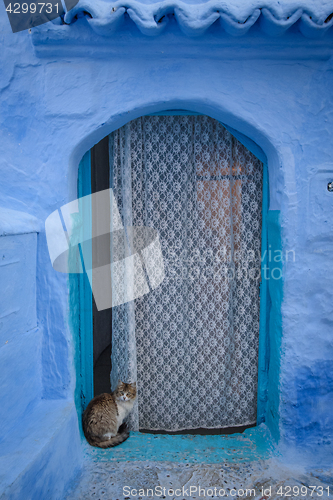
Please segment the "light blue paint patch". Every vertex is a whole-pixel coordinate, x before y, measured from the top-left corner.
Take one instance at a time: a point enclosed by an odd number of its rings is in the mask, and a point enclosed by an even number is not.
[[[311,463],[317,447],[320,446],[321,456],[317,456],[317,463],[322,460],[322,456],[325,456],[325,460],[332,463],[333,459],[333,435],[331,430],[333,426],[333,361],[323,360],[314,363],[311,367],[304,366],[297,370],[296,376],[289,388],[289,397],[293,404],[285,409],[283,417],[286,441],[304,449],[303,453]]]
[[[10,443],[24,425],[22,419],[32,406],[39,400],[42,388],[41,377],[41,365],[40,361],[41,353],[42,331],[38,329],[34,329],[16,336],[8,336],[8,340],[0,342],[0,377],[1,381],[0,404],[0,417],[1,427],[0,442],[1,454],[11,453],[11,447],[4,449],[4,440],[10,436]]]
[[[245,462],[269,458],[275,451],[269,431],[265,425],[254,428],[248,429],[241,434],[235,434],[226,436],[218,435],[155,435],[137,432],[131,432],[129,439],[118,447],[103,450],[92,447],[85,442],[84,450],[87,455],[94,460],[127,461],[161,461],[178,462],[185,461],[189,463],[220,463],[224,461],[233,462]]]
[[[35,217],[27,213],[0,207],[0,236],[17,235],[19,234],[36,233],[40,232],[42,230],[43,226],[42,222]]]
[[[73,477],[79,472],[82,462],[76,412],[73,403],[65,400],[51,401],[42,400],[23,415],[14,435],[8,436],[1,445],[0,464],[0,500],[63,500],[68,486]]]
[[[1,305],[0,318],[0,340],[1,344],[12,339],[13,335],[33,329],[37,326],[36,307],[36,268],[37,236],[36,232],[28,234],[19,234],[0,237],[0,280],[1,284],[0,293],[0,301]]]

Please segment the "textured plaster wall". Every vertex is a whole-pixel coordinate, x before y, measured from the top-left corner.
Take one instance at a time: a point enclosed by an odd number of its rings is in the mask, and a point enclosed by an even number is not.
[[[42,398],[42,370],[43,362],[41,354],[44,341],[43,328],[39,323],[36,312],[36,272],[38,241],[38,234],[42,227],[40,221],[24,212],[0,208],[0,301],[1,305],[0,324],[0,419],[1,423],[0,446],[0,499],[44,499],[49,495],[55,499],[63,497],[66,486],[81,465],[81,454],[76,411],[71,399],[47,400]],[[68,462],[65,467],[62,466],[65,455]]]
[[[270,209],[280,211],[279,220],[283,250],[295,250],[296,261],[283,264],[284,281],[282,310],[276,293],[272,295],[276,308],[283,316],[278,340],[272,329],[270,396],[274,401],[274,410],[267,420],[274,434],[279,437],[280,448],[288,459],[313,460],[314,453],[318,464],[332,459],[333,405],[333,323],[332,316],[333,292],[330,273],[333,238],[331,220],[333,197],[326,189],[327,182],[333,178],[332,157],[332,89],[333,81],[332,36],[329,32],[323,42],[312,42],[293,32],[273,40],[256,31],[240,39],[217,39],[213,30],[202,38],[190,39],[171,26],[169,32],[157,38],[147,38],[134,27],[129,31],[102,41],[91,32],[83,19],[73,25],[74,41],[61,40],[50,47],[47,31],[42,36],[37,48],[32,45],[32,35],[27,31],[12,35],[3,4],[0,2],[0,169],[1,173],[0,194],[2,207],[32,214],[43,222],[52,211],[76,198],[78,164],[84,153],[103,137],[128,121],[146,113],[177,108],[205,113],[227,124],[253,140],[265,151],[268,159],[270,187]],[[37,264],[37,319],[41,334],[41,395],[46,400],[72,399],[75,385],[71,334],[68,319],[68,277],[55,272],[50,265],[44,230],[38,235]]]

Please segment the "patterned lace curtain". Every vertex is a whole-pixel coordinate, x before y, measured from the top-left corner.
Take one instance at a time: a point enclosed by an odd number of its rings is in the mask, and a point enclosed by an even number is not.
[[[132,429],[163,430],[172,431],[200,428],[222,428],[256,423],[259,320],[259,301],[262,185],[263,165],[217,121],[206,116],[147,116],[134,120],[110,135],[110,164],[112,185],[124,226],[148,226],[158,230],[164,259],[165,279],[159,287],[134,301],[114,308],[112,328],[112,390],[119,380],[138,382],[138,403],[129,421]]]

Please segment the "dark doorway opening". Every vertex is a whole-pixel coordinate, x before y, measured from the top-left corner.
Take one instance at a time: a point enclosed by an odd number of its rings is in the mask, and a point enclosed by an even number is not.
[[[93,369],[94,391],[94,396],[98,395],[105,392],[110,392],[111,352],[112,308],[98,311],[93,297]],[[91,149],[91,192],[94,193],[110,188],[109,151],[109,143],[108,136],[104,138]],[[98,224],[98,214],[93,213],[94,223]],[[93,248],[93,252],[99,250]]]

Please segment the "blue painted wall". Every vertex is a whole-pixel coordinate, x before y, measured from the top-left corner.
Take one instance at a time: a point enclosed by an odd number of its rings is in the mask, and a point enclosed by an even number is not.
[[[43,225],[34,217],[26,213],[0,208],[0,301],[1,305],[0,332],[0,377],[1,381],[0,408],[1,433],[0,438],[0,498],[13,499],[63,498],[67,485],[81,465],[81,454],[76,412],[71,399],[51,400],[44,399],[42,386],[44,329],[37,317],[37,295],[36,270],[39,233]],[[65,456],[68,461],[65,465],[63,461]]]
[[[332,315],[333,293],[330,274],[333,237],[331,220],[333,197],[325,188],[333,176],[331,159],[333,126],[332,102],[333,70],[333,39],[330,31],[321,39],[307,39],[294,28],[279,38],[271,38],[255,27],[244,37],[234,38],[226,34],[222,36],[214,24],[205,34],[195,38],[186,37],[172,21],[161,37],[150,39],[127,20],[123,31],[108,38],[100,37],[89,28],[84,18],[64,28],[50,24],[29,32],[11,33],[4,6],[0,3],[0,169],[1,173],[0,194],[2,207],[30,214],[43,222],[50,213],[77,197],[77,175],[79,163],[86,151],[107,134],[138,116],[167,109],[186,109],[212,116],[248,137],[262,148],[268,159],[270,205],[268,238],[272,245],[295,252],[295,261],[283,259],[283,278],[277,286],[270,282],[269,294],[272,305],[268,331],[269,353],[266,420],[286,459],[310,462],[314,454],[318,464],[332,461],[332,404],[333,390],[331,377],[333,356]],[[68,310],[68,276],[55,272],[50,263],[43,227],[38,234],[27,239],[38,239],[36,250],[36,308],[37,328],[33,342],[28,339],[27,326],[23,326],[24,342],[17,337],[7,360],[8,373],[16,374],[17,356],[23,359],[24,344],[35,361],[30,397],[37,404],[55,405],[66,421],[74,438],[72,463],[80,463],[78,424],[73,405],[75,385],[74,348]],[[56,491],[56,462],[50,461],[49,475],[54,476],[49,485],[49,491]],[[66,441],[59,441],[58,460],[66,455]],[[13,404],[7,416],[16,418]],[[12,326],[8,323],[4,338]]]

